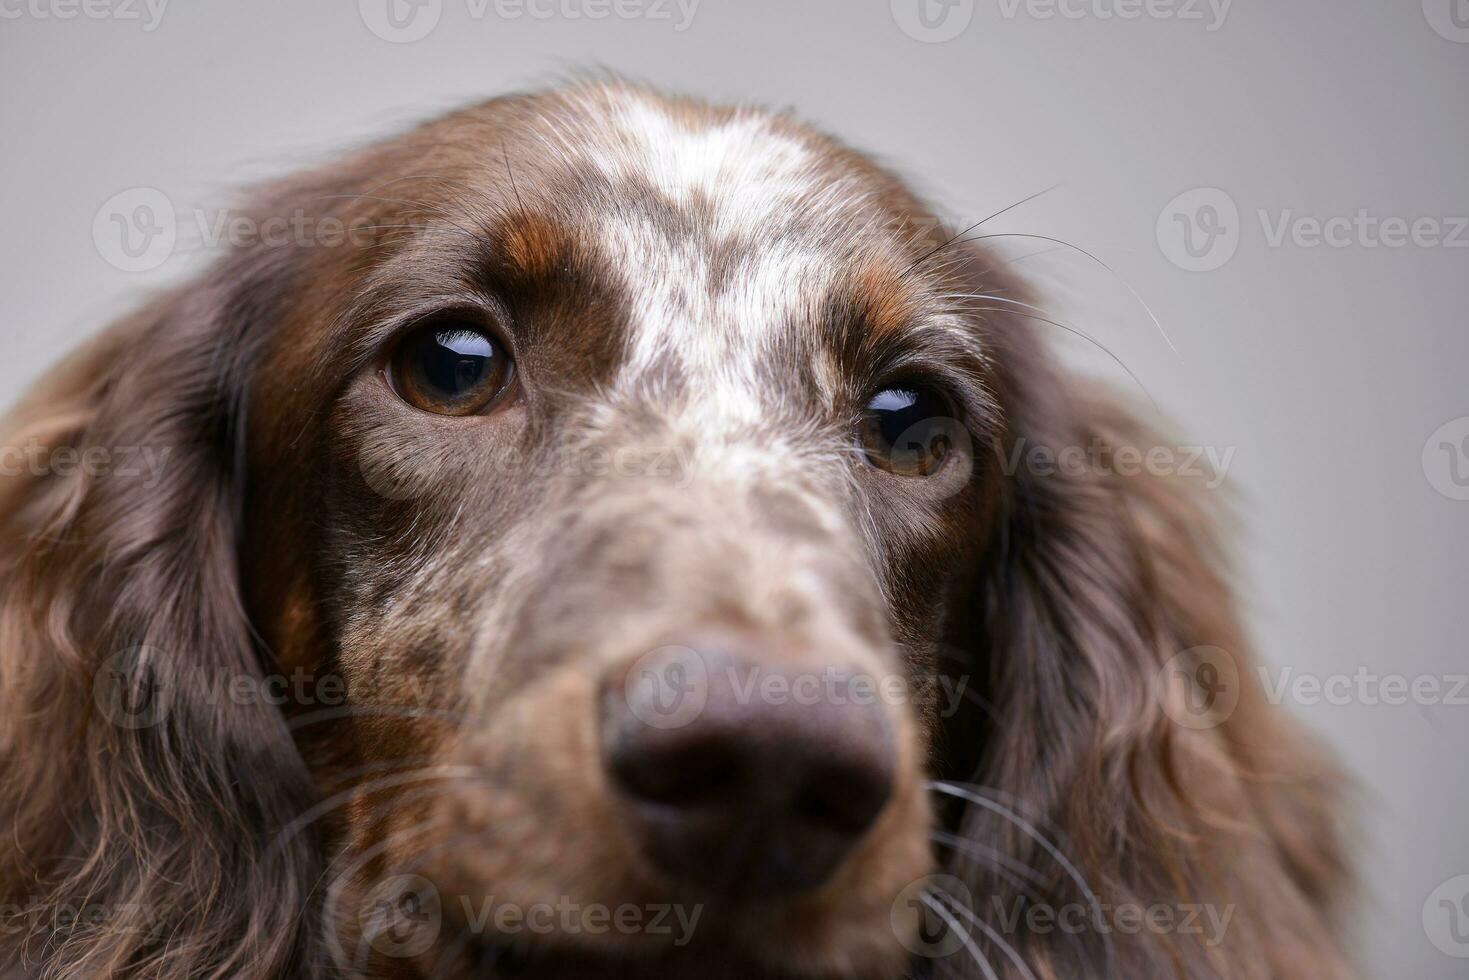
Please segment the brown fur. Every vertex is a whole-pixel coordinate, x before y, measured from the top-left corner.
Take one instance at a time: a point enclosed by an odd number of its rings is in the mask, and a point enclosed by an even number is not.
[[[459,977],[527,967],[532,976],[984,977],[982,959],[1001,977],[1348,977],[1338,926],[1349,886],[1333,772],[1250,682],[1252,663],[1227,579],[1217,502],[1180,477],[1005,472],[1014,446],[1152,447],[1158,439],[1113,397],[1059,374],[1024,318],[960,296],[1026,293],[971,242],[936,249],[915,233],[938,224],[895,180],[852,152],[783,118],[774,124],[809,146],[826,174],[854,176],[874,193],[852,225],[790,233],[839,236],[852,276],[768,351],[769,429],[812,457],[838,454],[846,429],[810,420],[817,407],[835,419],[891,370],[939,372],[955,386],[974,446],[962,486],[909,482],[812,463],[738,494],[715,477],[525,475],[560,446],[587,455],[638,446],[705,452],[667,420],[694,383],[668,364],[632,393],[612,391],[634,300],[587,236],[608,207],[641,209],[673,238],[701,240],[701,203],[670,210],[654,188],[612,184],[546,154],[539,133],[590,134],[609,88],[595,86],[472,107],[264,192],[251,213],[328,215],[370,230],[366,247],[246,246],[109,330],[38,388],[13,416],[8,444],[171,450],[157,487],[117,473],[20,475],[0,485],[0,970],[38,977]],[[732,624],[887,675],[970,678],[972,699],[950,716],[920,705],[895,716],[904,775],[877,828],[830,885],[811,895],[736,908],[713,901],[693,943],[681,949],[650,936],[572,936],[485,953],[448,939],[462,914],[449,896],[490,895],[522,906],[564,895],[584,903],[705,902],[646,875],[616,831],[593,744],[595,683],[605,666],[693,624]],[[394,330],[450,298],[509,318],[526,394],[493,423],[407,414],[373,367]],[[1084,906],[1100,919],[1080,931],[982,932],[958,955],[909,961],[889,914],[900,889],[933,868],[958,877],[986,922],[997,908]],[[362,904],[386,877],[425,874],[445,899],[446,937],[420,956],[359,955]],[[1219,725],[1192,730],[1169,719],[1164,664],[1201,645],[1225,649],[1238,669],[1240,704]],[[1182,931],[1102,929],[1120,905],[1234,908],[1220,945]],[[221,683],[298,673],[308,680],[281,704],[219,697]],[[119,687],[152,694],[156,720],[134,728],[107,715]],[[763,242],[708,241],[715,282]],[[938,305],[958,311],[965,337],[904,329]],[[679,100],[673,114],[691,126],[730,114]],[[796,568],[824,587],[814,598],[781,583]],[[92,920],[57,926],[65,908],[92,909]]]

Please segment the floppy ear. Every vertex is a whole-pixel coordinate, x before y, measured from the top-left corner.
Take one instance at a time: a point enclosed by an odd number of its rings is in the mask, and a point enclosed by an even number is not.
[[[0,773],[0,900],[10,920],[0,925],[0,971],[59,977],[290,977],[307,971],[307,892],[315,876],[315,850],[309,836],[277,836],[309,799],[308,775],[277,708],[229,694],[231,680],[260,676],[262,661],[242,608],[237,558],[243,475],[240,454],[244,394],[259,325],[270,318],[278,276],[266,263],[235,263],[114,326],[38,390],[14,416],[4,439],[6,472],[0,479]]]
[[[971,893],[977,922],[963,923],[1001,977],[1341,977],[1349,974],[1334,931],[1348,885],[1337,819],[1337,781],[1303,734],[1264,697],[1238,616],[1218,535],[1227,522],[1213,478],[1185,453],[1148,450],[1168,446],[1110,395],[1058,374],[1028,338],[1034,327],[1013,319],[1000,343],[1008,433],[999,449],[1000,514],[985,547],[969,625],[971,661],[987,679],[992,708],[980,723],[982,746],[942,789],[962,811],[953,821],[952,868]],[[973,957],[944,959],[941,976],[983,975]],[[972,744],[977,720],[957,722]]]

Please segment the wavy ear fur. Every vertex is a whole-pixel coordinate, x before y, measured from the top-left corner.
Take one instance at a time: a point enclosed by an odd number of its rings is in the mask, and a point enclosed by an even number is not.
[[[1236,609],[1218,533],[1227,522],[1216,491],[1185,475],[1157,475],[1117,461],[1118,449],[1167,445],[1112,397],[1062,377],[1023,339],[1007,342],[1009,427],[1001,458],[1023,462],[1003,480],[1001,517],[984,551],[979,587],[970,605],[971,654],[987,678],[994,710],[984,722],[981,754],[952,778],[976,783],[950,787],[960,808],[952,868],[972,892],[975,912],[1013,949],[1014,957],[981,928],[969,930],[1000,976],[1026,977],[1016,957],[1040,978],[1126,977],[1337,978],[1351,973],[1337,944],[1337,919],[1349,885],[1338,821],[1338,780],[1302,732],[1264,698]],[[1024,465],[1033,448],[1086,450],[1085,463],[1056,469]],[[982,976],[974,959],[960,955],[943,960],[942,976]],[[1138,928],[1128,917],[1161,906],[1152,923]]]
[[[315,844],[306,835],[275,846],[276,833],[306,805],[309,777],[277,709],[220,695],[222,681],[260,675],[263,663],[242,608],[237,556],[243,475],[237,461],[245,387],[258,323],[268,321],[282,275],[269,256],[233,263],[112,327],[25,403],[13,418],[3,444],[29,454],[0,481],[0,897],[0,973],[47,977],[290,977],[307,971],[307,891],[315,876]]]

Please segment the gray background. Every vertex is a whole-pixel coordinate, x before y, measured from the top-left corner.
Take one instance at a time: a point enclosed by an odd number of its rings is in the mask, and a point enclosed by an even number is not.
[[[147,273],[114,268],[92,225],[109,197],[139,186],[160,189],[181,214],[231,201],[233,188],[439,110],[595,63],[692,93],[786,105],[899,168],[956,221],[972,221],[1054,183],[1061,187],[1003,216],[996,228],[1058,237],[1094,253],[1112,272],[1063,247],[1022,261],[1056,311],[1112,348],[1175,421],[1183,441],[1233,451],[1228,477],[1240,489],[1250,530],[1241,547],[1252,621],[1268,662],[1298,675],[1387,674],[1445,679],[1469,672],[1469,580],[1464,559],[1469,502],[1453,499],[1451,457],[1430,434],[1469,413],[1468,246],[1374,246],[1355,231],[1343,247],[1270,242],[1260,216],[1437,218],[1469,215],[1469,31],[1453,32],[1451,3],[1469,24],[1468,1],[1237,0],[1225,15],[1102,17],[1128,0],[1086,0],[1075,18],[993,0],[956,0],[943,43],[910,36],[912,0],[850,2],[701,0],[686,30],[640,0],[645,17],[503,16],[492,2],[478,18],[469,0],[440,0],[435,29],[411,44],[374,35],[384,0],[345,0],[170,4],[150,31],[145,7],[96,7],[96,20],[58,0],[2,0],[0,26],[0,249],[5,294],[0,394],[8,403],[47,363],[152,285],[182,276],[200,259],[187,230],[166,262]],[[1469,704],[1385,704],[1354,694],[1341,704],[1285,699],[1296,713],[1327,736],[1360,783],[1364,884],[1359,936],[1369,976],[1463,977],[1469,945],[1455,944],[1431,892],[1469,869]],[[1238,251],[1212,272],[1179,268],[1182,226],[1168,209],[1178,194],[1200,187],[1220,188],[1239,211],[1215,246]],[[1126,385],[1133,384],[1111,361],[1078,348],[1076,355]],[[1170,351],[1132,291],[1154,311],[1178,349]],[[573,12],[595,13],[598,0],[555,0]]]

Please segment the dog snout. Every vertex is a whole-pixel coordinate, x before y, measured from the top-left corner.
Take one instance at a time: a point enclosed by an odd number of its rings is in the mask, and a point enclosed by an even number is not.
[[[666,646],[664,656],[644,657],[609,671],[603,685],[601,743],[602,760],[623,826],[656,874],[732,896],[770,896],[807,891],[825,882],[859,844],[893,794],[898,760],[893,731],[880,700],[851,697],[852,672],[832,667],[792,667],[749,638],[723,638]]]

